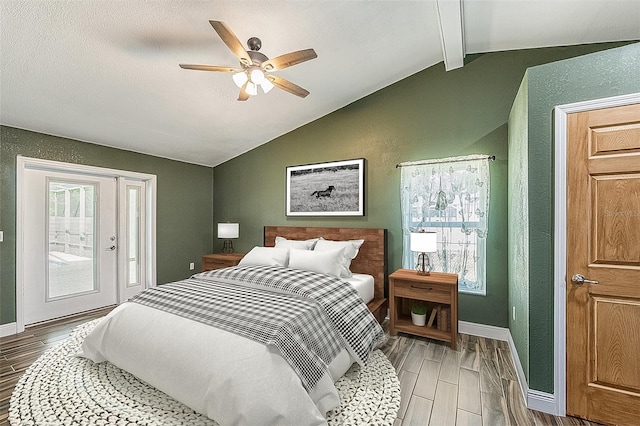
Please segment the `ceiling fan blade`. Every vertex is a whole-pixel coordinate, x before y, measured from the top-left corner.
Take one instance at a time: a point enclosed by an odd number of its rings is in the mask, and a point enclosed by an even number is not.
[[[240,101],[244,101],[248,100],[250,96],[246,91],[245,89],[246,89],[248,82],[246,82],[242,87],[240,90],[239,95],[237,100]]]
[[[306,49],[299,51],[288,53],[266,61],[261,64],[262,69],[269,71],[274,71],[283,69],[318,57],[314,49]]]
[[[283,90],[293,94],[302,98],[305,98],[309,93],[308,91],[297,85],[283,78],[273,75],[268,75],[267,78],[270,81],[277,87]]]
[[[218,34],[222,40],[229,48],[240,60],[244,65],[251,65],[252,61],[247,52],[244,48],[242,44],[237,37],[229,27],[221,21],[217,21],[209,20],[210,23],[214,29]]]
[[[234,73],[236,72],[240,72],[243,70],[234,68],[220,66],[206,65],[183,64],[179,64],[180,67],[184,69],[196,70],[205,71],[230,72]]]

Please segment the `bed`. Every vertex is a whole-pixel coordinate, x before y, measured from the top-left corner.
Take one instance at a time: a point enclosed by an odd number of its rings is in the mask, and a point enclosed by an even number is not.
[[[373,297],[366,305],[355,289],[338,276],[276,265],[265,266],[248,263],[231,268],[197,274],[188,279],[147,290],[116,308],[96,326],[84,342],[79,355],[97,362],[109,361],[195,410],[223,424],[326,424],[325,413],[340,406],[335,383],[355,361],[363,365],[373,349],[385,339],[378,322],[386,307],[384,296],[385,262],[385,231],[380,229],[264,227],[264,249],[276,251],[275,237],[291,240],[323,237],[323,245],[333,241],[364,240],[356,257],[351,263],[353,273],[374,276]],[[291,260],[312,254],[290,249]],[[243,308],[249,311],[253,308],[259,314],[239,313]],[[332,249],[321,256],[338,256]]]
[[[346,240],[365,239],[364,243],[360,248],[358,255],[351,263],[351,270],[355,273],[363,274],[372,276],[374,280],[374,298],[367,303],[368,308],[381,324],[387,315],[388,301],[385,295],[386,281],[388,277],[387,268],[387,230],[382,228],[346,228],[322,227],[264,226],[264,246],[274,246],[276,237],[282,237],[293,240],[304,240],[321,236],[329,240]]]

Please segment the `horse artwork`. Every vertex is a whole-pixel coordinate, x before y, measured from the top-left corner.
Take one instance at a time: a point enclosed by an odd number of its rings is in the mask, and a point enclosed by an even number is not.
[[[330,197],[333,190],[335,190],[335,186],[331,185],[325,190],[321,191],[315,191],[310,195],[312,196],[316,195],[316,198],[323,197]]]
[[[364,177],[364,159],[357,159],[326,163],[287,167],[286,172],[287,184],[286,191],[286,215],[291,216],[364,216],[364,193],[363,189]]]

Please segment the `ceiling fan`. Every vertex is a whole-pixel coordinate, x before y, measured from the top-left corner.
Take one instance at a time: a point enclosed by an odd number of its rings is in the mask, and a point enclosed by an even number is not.
[[[207,65],[179,64],[181,68],[194,70],[224,72],[234,73],[232,77],[235,83],[240,89],[238,100],[245,101],[252,95],[257,95],[258,85],[267,94],[274,86],[303,98],[310,93],[301,87],[281,77],[268,73],[276,71],[316,58],[318,54],[312,49],[306,49],[285,54],[272,59],[259,52],[262,44],[260,39],[256,37],[251,38],[246,42],[250,50],[246,51],[236,36],[228,26],[221,21],[210,20],[209,22],[225,44],[239,59],[241,68]]]

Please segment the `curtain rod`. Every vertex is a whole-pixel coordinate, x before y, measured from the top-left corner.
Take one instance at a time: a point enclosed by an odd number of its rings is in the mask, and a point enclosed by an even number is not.
[[[435,164],[439,162],[438,160],[423,160],[425,161],[421,161],[415,162],[411,164],[406,164],[400,163],[396,164],[396,168],[401,168],[401,167],[418,165],[427,164]],[[495,155],[491,155],[486,158],[488,160],[495,161]],[[461,160],[457,160],[445,161],[448,162],[469,161],[468,159],[467,159],[459,159]]]

